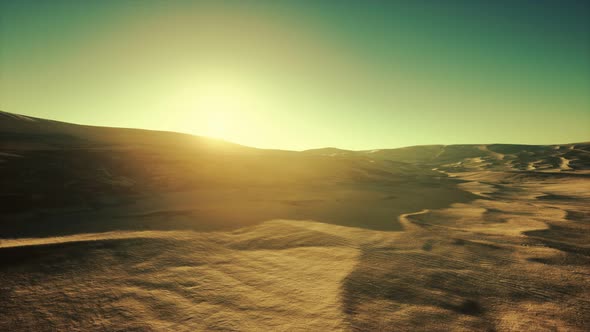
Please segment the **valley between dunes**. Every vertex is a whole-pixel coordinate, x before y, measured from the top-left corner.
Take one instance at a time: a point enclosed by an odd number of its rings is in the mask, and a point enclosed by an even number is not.
[[[0,226],[0,331],[559,331],[587,331],[590,323],[590,143],[553,146],[492,145],[429,146],[367,151],[324,149],[299,152],[260,150],[178,134],[80,126],[2,113],[0,155],[3,205]]]

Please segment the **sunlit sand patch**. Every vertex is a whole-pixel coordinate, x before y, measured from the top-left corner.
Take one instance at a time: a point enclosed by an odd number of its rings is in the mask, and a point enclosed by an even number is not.
[[[489,197],[487,194],[497,191],[495,187],[492,185],[475,181],[471,181],[473,182],[461,183],[457,186],[462,189],[472,193],[479,196],[485,197]]]
[[[548,228],[546,223],[529,218],[525,217],[523,218],[508,218],[505,223],[501,223],[481,225],[468,227],[469,230],[480,234],[497,235],[518,236],[527,231],[534,230],[543,230]]]
[[[505,155],[501,153],[494,152],[488,149],[488,146],[484,145],[480,146],[479,145],[478,149],[487,153],[491,156],[498,160],[503,160],[505,157]]]
[[[194,236],[194,232],[176,231],[120,231],[116,232],[95,233],[83,234],[79,234],[68,236],[41,238],[29,238],[7,239],[0,239],[0,248],[47,245],[77,242],[109,240],[131,239],[136,238],[158,238],[189,239]]]
[[[569,166],[570,160],[564,157],[559,157],[560,159],[560,169],[563,170],[570,170],[573,169]]]
[[[522,187],[527,188],[527,190],[535,190],[542,191],[543,193],[560,195],[575,198],[590,198],[590,179],[581,178],[583,179],[563,179],[559,181],[530,182],[522,185]]]
[[[268,224],[273,224],[280,225],[285,224],[312,231],[321,232],[325,234],[336,235],[347,241],[345,245],[352,246],[356,246],[368,243],[377,243],[388,240],[397,235],[397,232],[381,231],[375,231],[354,227],[350,227],[334,225],[319,222],[302,220],[301,221],[283,220],[273,220],[265,223]]]
[[[43,250],[46,259],[63,256],[64,260],[55,263],[54,269],[64,270],[68,278],[50,275],[45,279],[56,286],[47,288],[46,283],[25,279],[13,286],[7,300],[15,305],[25,298],[36,302],[36,307],[46,312],[35,319],[13,321],[13,324],[30,324],[31,328],[43,318],[56,328],[64,330],[89,330],[117,328],[184,331],[205,330],[284,330],[297,331],[318,330],[329,331],[346,330],[345,314],[341,310],[341,281],[352,271],[358,260],[358,250],[351,240],[364,232],[355,229],[318,223],[282,220],[264,223],[241,231],[206,233],[184,232],[115,232],[40,239],[4,240],[1,250]],[[87,271],[83,264],[69,265],[67,256],[73,253],[69,249],[86,252],[86,256],[101,261],[94,268],[99,272]],[[251,245],[243,249],[235,249],[233,244],[246,241]],[[257,249],[255,244],[262,246],[274,246],[269,249]],[[271,238],[282,233],[283,237],[274,242]],[[81,300],[88,306],[74,308]],[[106,292],[101,301],[98,294]]]
[[[535,331],[543,332],[556,331],[582,331],[581,329],[560,318],[560,313],[563,314],[565,310],[570,314],[576,315],[576,308],[569,307],[564,303],[552,303],[525,302],[518,304],[513,303],[504,305],[499,308],[502,313],[499,317],[498,326],[498,330],[509,331],[526,331],[531,330],[531,326],[535,326]]]
[[[489,166],[490,166],[490,163],[483,161],[485,160],[481,157],[478,157],[474,158],[466,158],[461,165],[466,168],[471,169],[475,169],[479,170],[484,169]]]
[[[527,164],[527,168],[525,169],[530,170],[536,170],[536,164],[540,163],[542,161],[533,161],[535,162],[530,162]]]
[[[430,213],[430,209],[423,209],[423,210],[415,212],[403,214],[399,216],[399,220],[401,225],[403,226],[405,231],[408,232],[419,231],[420,227],[410,220],[410,218]]]
[[[351,270],[355,264],[356,250],[347,248],[295,248],[282,250],[237,251],[230,254],[222,264],[207,264],[179,271],[174,269],[141,276],[139,283],[151,282],[150,287],[127,289],[123,287],[122,291],[144,299],[155,291],[160,293],[156,300],[173,307],[176,316],[159,323],[159,327],[173,327],[178,330],[188,330],[235,329],[250,331],[270,329],[278,329],[302,331],[311,329],[318,330],[345,330],[344,316],[340,309],[340,282]],[[168,291],[169,284],[177,286]]]

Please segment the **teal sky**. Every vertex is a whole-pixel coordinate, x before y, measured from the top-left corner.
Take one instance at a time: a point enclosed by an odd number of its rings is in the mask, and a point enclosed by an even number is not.
[[[297,150],[331,146],[349,149],[371,149],[426,144],[499,143],[547,144],[590,141],[590,4],[586,1],[501,1],[269,1],[135,1],[115,0],[63,1],[0,0],[0,110],[82,124],[169,130],[216,137],[251,146]]]

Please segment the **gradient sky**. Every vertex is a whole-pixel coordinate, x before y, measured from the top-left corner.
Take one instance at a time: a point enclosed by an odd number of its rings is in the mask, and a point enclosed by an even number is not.
[[[474,1],[277,1],[124,1],[0,0],[0,110],[82,124],[167,130],[214,136],[246,145],[265,148],[302,149],[332,146],[350,149],[388,148],[424,144],[493,143],[547,144],[590,141],[590,1]]]

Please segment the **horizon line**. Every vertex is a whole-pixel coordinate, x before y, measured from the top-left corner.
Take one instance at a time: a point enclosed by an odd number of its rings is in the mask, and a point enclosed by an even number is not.
[[[301,149],[277,148],[262,147],[247,145],[222,138],[180,131],[166,130],[150,128],[131,127],[112,125],[101,125],[70,122],[57,119],[46,118],[42,118],[21,113],[16,113],[10,112],[0,109],[0,113],[3,113],[19,117],[20,116],[45,121],[51,121],[70,125],[92,127],[147,131],[178,134],[213,140],[220,141],[245,147],[263,150],[275,150],[282,151],[301,152],[326,149],[333,149],[352,152],[359,152],[400,149],[416,147],[439,146],[473,146],[482,145],[486,146],[493,145],[537,146],[549,146],[570,145],[590,143],[590,138],[584,141],[580,141],[563,143],[538,144],[524,143],[503,143],[499,142],[487,143],[440,143],[420,144],[389,147],[362,149],[350,149],[333,146],[324,146]]]

